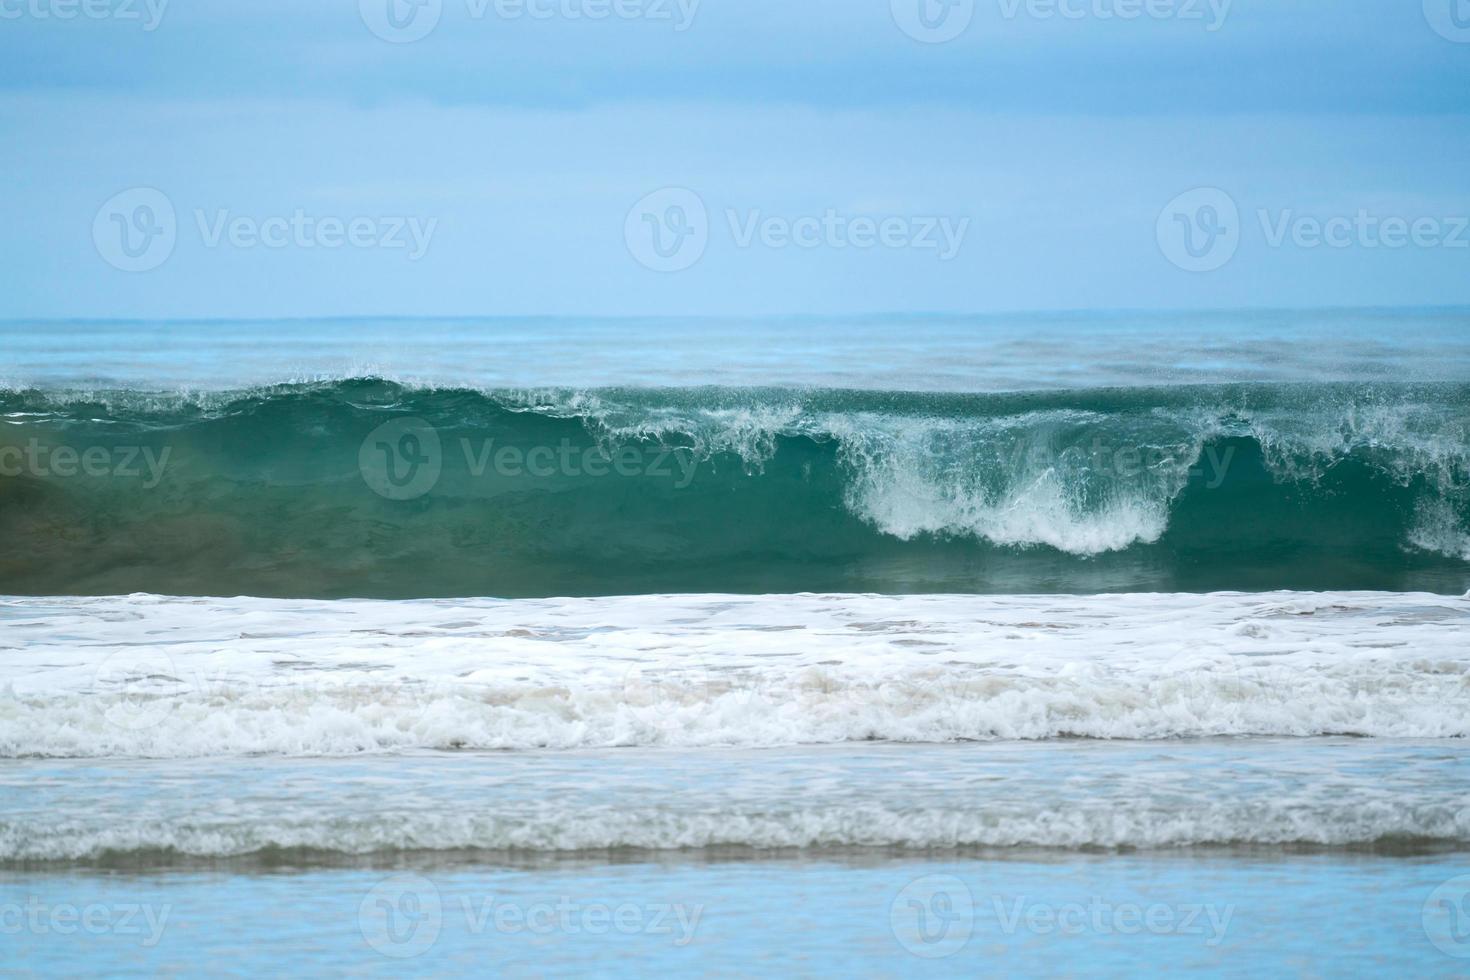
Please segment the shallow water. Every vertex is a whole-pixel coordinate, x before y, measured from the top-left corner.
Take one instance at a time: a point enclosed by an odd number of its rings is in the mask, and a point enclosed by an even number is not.
[[[305,974],[434,975],[486,972],[516,976],[643,973],[940,976],[1077,974],[1124,977],[1149,969],[1231,976],[1380,974],[1446,977],[1462,975],[1470,945],[1442,903],[1465,899],[1470,883],[1463,857],[1386,858],[1364,855],[1227,857],[1139,855],[991,861],[916,858],[731,860],[447,867],[404,861],[394,868],[243,873],[227,870],[91,875],[0,872],[0,904],[38,910],[5,937],[10,956],[41,974],[156,974],[200,967],[245,975]],[[91,911],[93,931],[66,918]]]
[[[225,960],[240,973],[299,971],[430,974],[479,968],[519,975],[676,970],[742,976],[761,969],[807,975],[1135,974],[1142,967],[1229,974],[1399,972],[1452,977],[1463,964],[1470,883],[1470,742],[1461,736],[1470,712],[1464,600],[1428,595],[1288,594],[1083,597],[651,596],[596,600],[369,602],[131,598],[6,600],[0,728],[0,924],[16,960],[35,972],[169,972]]]
[[[156,867],[390,864],[407,854],[416,861],[551,860],[570,855],[630,856],[714,854],[751,859],[800,852],[997,856],[1012,852],[1323,850],[1405,855],[1470,850],[1470,814],[1462,791],[1470,781],[1470,741],[1236,738],[1157,741],[1064,740],[910,745],[866,742],[804,747],[411,753],[330,758],[264,756],[235,760],[9,760],[0,778],[7,804],[0,820],[0,864],[7,867],[144,869]]]

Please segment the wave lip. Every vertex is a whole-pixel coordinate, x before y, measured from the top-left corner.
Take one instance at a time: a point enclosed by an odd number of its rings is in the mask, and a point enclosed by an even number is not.
[[[0,653],[0,758],[332,756],[428,749],[577,749],[622,746],[691,747],[1074,738],[1166,739],[1240,735],[1465,738],[1470,731],[1470,601],[1429,595],[1277,593],[1053,597],[869,596],[652,596],[582,600],[338,602],[154,597],[11,599],[0,602],[9,641]]]

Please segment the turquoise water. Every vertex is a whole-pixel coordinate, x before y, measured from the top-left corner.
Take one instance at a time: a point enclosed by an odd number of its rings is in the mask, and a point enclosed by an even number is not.
[[[1463,594],[1470,577],[1470,312],[1345,311],[762,320],[493,320],[0,324],[0,537],[0,591],[21,594],[159,594],[398,598],[700,592],[1058,593],[1363,589]]]
[[[1449,383],[1345,382],[1160,387],[1001,394],[918,393],[815,389],[561,389],[522,394],[356,380],[188,395],[137,390],[0,392],[0,463],[11,477],[0,486],[0,535],[13,544],[0,564],[0,591],[33,594],[160,594],[402,598],[694,592],[1096,592],[1365,589],[1463,594],[1470,582],[1470,386]]]

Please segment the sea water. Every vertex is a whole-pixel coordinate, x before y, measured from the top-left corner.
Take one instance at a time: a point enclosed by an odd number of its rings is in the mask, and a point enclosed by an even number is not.
[[[738,321],[519,321],[5,324],[0,339],[0,929],[7,967],[40,973],[330,970],[365,973],[445,972],[1024,974],[1464,972],[1470,947],[1470,378],[1465,311]]]

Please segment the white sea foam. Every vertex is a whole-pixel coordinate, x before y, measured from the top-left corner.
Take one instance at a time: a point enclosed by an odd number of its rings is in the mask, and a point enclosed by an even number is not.
[[[1207,454],[1208,443],[1223,436],[1251,437],[1261,445],[1267,469],[1279,480],[1313,482],[1352,455],[1404,486],[1421,481],[1425,507],[1454,516],[1470,489],[1470,430],[1464,418],[1422,397],[1376,402],[1370,393],[1313,388],[1284,391],[1280,400],[1257,404],[1246,395],[1141,411],[1105,412],[1061,408],[992,415],[934,415],[879,411],[825,411],[814,409],[797,392],[738,408],[702,406],[686,401],[619,403],[614,397],[575,392],[557,394],[539,408],[549,414],[579,418],[607,445],[644,438],[687,447],[700,455],[735,452],[747,467],[760,468],[775,454],[779,437],[799,436],[835,442],[846,471],[845,504],[850,511],[884,533],[905,540],[924,534],[970,537],[1005,546],[1046,546],[1085,557],[1157,541],[1168,528],[1171,506],[1196,472],[1214,487],[1227,476],[1232,456]],[[1464,535],[1416,529],[1405,543],[1459,559],[1465,554]]]
[[[1305,813],[1289,804],[1217,805],[1160,812],[1123,807],[992,815],[981,811],[867,807],[827,810],[797,806],[785,812],[756,814],[675,813],[643,808],[585,814],[551,810],[513,815],[478,814],[467,810],[446,814],[368,814],[333,820],[207,820],[188,825],[131,823],[92,828],[62,820],[0,827],[0,860],[80,860],[115,853],[170,851],[192,857],[234,857],[275,849],[299,849],[353,855],[409,850],[442,851],[469,850],[567,852],[629,848],[657,850],[745,847],[758,849],[860,847],[947,849],[962,847],[1123,848],[1151,849],[1237,844],[1347,846],[1397,839],[1455,842],[1470,841],[1470,814],[1450,807],[1385,807],[1364,812]]]
[[[1421,502],[1416,512],[1415,520],[1409,531],[1409,543],[1415,547],[1470,562],[1470,533],[1448,502],[1442,499]]]
[[[80,860],[115,854],[165,851],[203,857],[230,857],[289,847],[344,855],[408,850],[564,852],[625,848],[650,849],[887,847],[939,850],[963,847],[1156,848],[1236,844],[1345,846],[1399,842],[1470,842],[1470,816],[1461,791],[1470,748],[1458,743],[1332,740],[1215,740],[1203,742],[1062,742],[913,746],[880,744],[753,750],[674,750],[495,753],[418,753],[382,758],[129,762],[119,769],[90,762],[15,762],[0,779],[8,803],[0,817],[0,860]],[[97,779],[123,771],[127,779]]]
[[[1076,555],[1093,555],[1156,541],[1167,527],[1169,506],[1188,481],[1191,469],[1200,465],[1205,443],[1221,429],[1217,416],[1195,412],[1117,418],[1079,409],[1052,409],[991,416],[910,415],[872,411],[838,412],[811,410],[796,393],[738,408],[674,404],[620,404],[609,395],[556,392],[537,409],[549,414],[580,419],[606,446],[647,439],[685,447],[702,457],[731,452],[748,468],[760,469],[775,455],[779,438],[796,436],[835,443],[845,474],[844,503],[849,510],[884,533],[907,540],[923,533],[971,537],[1006,546],[1049,546]]]
[[[662,596],[578,600],[343,602],[155,597],[6,599],[0,602],[0,757],[185,757],[253,754],[332,755],[428,748],[522,749],[615,746],[765,746],[883,739],[914,742],[1054,738],[1152,739],[1220,735],[1349,735],[1434,738],[1470,736],[1470,600],[1429,595],[1279,593],[1060,597]]]

